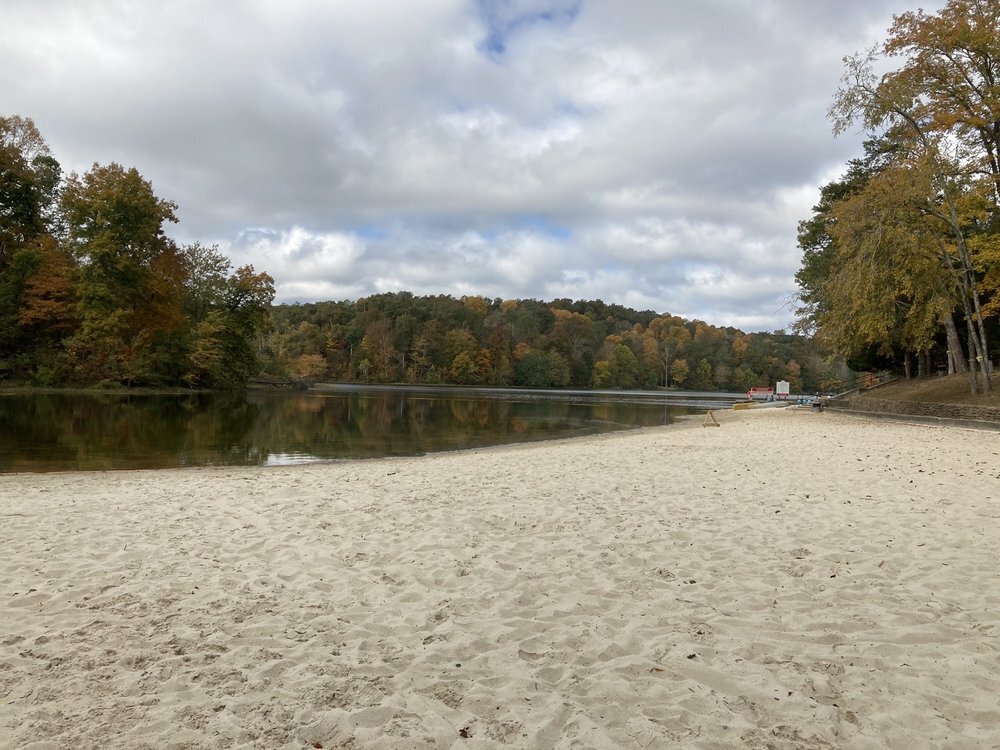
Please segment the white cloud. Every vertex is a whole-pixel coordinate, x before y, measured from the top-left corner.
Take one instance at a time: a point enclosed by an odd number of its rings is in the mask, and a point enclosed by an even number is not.
[[[95,161],[135,165],[162,196],[179,202],[178,239],[218,242],[234,259],[273,274],[281,300],[342,299],[388,290],[514,297],[586,297],[750,328],[784,328],[791,318],[783,302],[794,290],[797,221],[807,216],[821,185],[861,152],[858,136],[834,140],[825,117],[846,54],[877,42],[894,13],[913,8],[907,0],[842,0],[836,4],[793,0],[703,0],[697,3],[655,3],[639,0],[299,0],[227,3],[78,0],[7,0],[0,75],[7,111],[33,117],[66,169],[85,170]]]

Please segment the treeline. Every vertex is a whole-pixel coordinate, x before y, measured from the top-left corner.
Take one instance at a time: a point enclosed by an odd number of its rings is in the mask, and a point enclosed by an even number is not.
[[[117,164],[95,165],[86,173],[65,175],[31,119],[0,116],[0,380],[46,385],[60,384],[146,386],[239,387],[259,371],[258,338],[269,327],[269,312],[274,293],[272,278],[247,266],[235,269],[216,247],[179,246],[165,234],[164,224],[176,221],[174,203],[156,197],[150,183],[135,170]]]
[[[177,244],[164,230],[175,218],[176,205],[159,197],[135,168],[95,164],[87,173],[65,175],[32,120],[18,116],[0,117],[0,382],[42,385],[88,385],[209,388],[240,388],[256,376],[371,383],[392,382],[541,387],[648,388],[742,391],[787,379],[795,392],[838,390],[850,384],[848,371],[818,350],[809,337],[781,334],[754,334],[596,301],[543,301],[384,294],[353,301],[273,306],[274,280],[248,266],[235,269],[217,247]]]
[[[754,386],[773,386],[777,380],[788,380],[794,393],[841,389],[851,374],[819,351],[808,337],[780,333],[746,334],[741,331],[596,301],[552,301],[487,299],[482,297],[418,296],[403,292],[377,295],[355,301],[329,302],[274,306],[272,313],[274,328],[264,342],[269,372],[314,381],[485,385],[494,386],[608,388],[654,388],[667,386],[693,390],[745,391]]]
[[[822,343],[861,366],[886,363],[910,375],[930,374],[939,369],[968,374],[972,392],[989,390],[990,343],[998,334],[997,315],[1000,311],[1000,3],[996,0],[949,0],[939,13],[910,12],[896,16],[881,49],[845,58],[846,70],[830,114],[838,134],[859,123],[870,134],[864,156],[851,162],[843,177],[823,187],[811,217],[799,224],[799,244],[805,255],[797,278],[800,288],[799,330],[815,333]],[[898,61],[896,68],[879,77],[874,71]]]

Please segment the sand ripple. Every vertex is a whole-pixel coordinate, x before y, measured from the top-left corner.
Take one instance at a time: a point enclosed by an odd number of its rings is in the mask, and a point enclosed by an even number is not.
[[[0,477],[0,592],[4,610],[0,644],[0,748],[676,748],[1000,748],[1000,472],[1000,434],[865,421],[841,415],[792,410],[727,414],[718,430],[689,426],[429,457],[293,467]]]

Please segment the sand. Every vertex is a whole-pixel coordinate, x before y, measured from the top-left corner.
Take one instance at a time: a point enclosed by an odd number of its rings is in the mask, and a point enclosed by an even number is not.
[[[1000,737],[1000,433],[886,422],[792,408],[720,413],[721,427],[703,428],[701,422],[579,439],[428,456],[290,467],[0,476],[0,747],[5,748],[680,748],[996,748]]]

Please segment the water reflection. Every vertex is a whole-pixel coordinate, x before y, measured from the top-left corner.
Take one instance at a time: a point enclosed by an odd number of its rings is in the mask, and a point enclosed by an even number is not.
[[[582,402],[566,399],[520,398],[515,394],[482,396],[383,391],[343,393],[295,393],[203,394],[186,396],[39,394],[7,394],[0,396],[0,472],[127,469],[225,465],[269,465],[414,454],[572,436],[639,426],[661,425],[692,411],[687,407],[669,407],[663,402]]]

